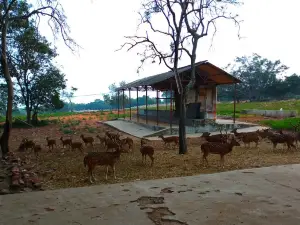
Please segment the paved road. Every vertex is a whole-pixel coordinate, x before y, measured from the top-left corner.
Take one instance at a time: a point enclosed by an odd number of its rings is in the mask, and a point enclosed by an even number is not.
[[[300,224],[300,165],[289,165],[264,168],[227,172],[216,174],[146,181],[142,181],[131,183],[94,186],[88,187],[1,196],[0,201],[0,224],[7,225],[32,225],[36,224],[47,225],[64,225],[73,224],[92,225],[96,224],[115,225],[180,225],[184,224],[193,225],[231,225],[235,224],[258,225],[293,225]]]

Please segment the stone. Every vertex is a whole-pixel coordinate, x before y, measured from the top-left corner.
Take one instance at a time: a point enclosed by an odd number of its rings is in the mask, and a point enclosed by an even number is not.
[[[11,183],[11,188],[16,188],[20,187],[19,179],[15,179],[17,180],[13,180]]]
[[[15,167],[12,168],[11,172],[14,174],[20,173],[20,169],[19,168],[15,166]]]
[[[19,179],[19,184],[21,185],[25,185],[25,182],[21,179]]]
[[[41,183],[34,183],[33,186],[35,189],[40,189],[42,185]]]
[[[1,189],[0,191],[0,195],[4,195],[9,194],[12,192],[8,189]]]

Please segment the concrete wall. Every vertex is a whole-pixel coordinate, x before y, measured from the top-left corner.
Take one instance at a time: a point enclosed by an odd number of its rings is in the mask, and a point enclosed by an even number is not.
[[[242,110],[241,113],[244,114],[249,114],[260,115],[268,117],[283,118],[292,117],[296,117],[297,115],[297,110],[281,110],[283,111],[277,110],[264,110],[251,109],[247,110]]]

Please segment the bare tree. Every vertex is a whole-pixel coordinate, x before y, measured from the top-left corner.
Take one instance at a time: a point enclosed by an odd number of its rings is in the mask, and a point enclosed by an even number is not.
[[[1,40],[1,60],[2,72],[7,85],[8,91],[7,105],[6,114],[6,120],[4,128],[2,135],[0,139],[0,144],[2,153],[2,157],[6,157],[5,156],[9,150],[9,139],[11,130],[12,120],[13,98],[14,95],[13,90],[13,85],[8,63],[7,52],[7,42],[8,32],[12,29],[14,24],[29,21],[27,20],[35,21],[35,25],[39,27],[40,18],[45,16],[48,20],[48,24],[52,30],[55,38],[59,34],[61,35],[65,43],[71,50],[75,50],[78,46],[74,41],[69,35],[70,31],[67,22],[62,5],[60,4],[58,0],[37,0],[33,5],[36,7],[32,9],[27,1],[9,0],[2,0],[0,4],[0,18]]]
[[[142,57],[140,66],[138,70],[142,67],[147,60],[149,60],[153,63],[155,63],[157,59],[159,64],[163,63],[174,73],[178,92],[180,99],[180,106],[179,135],[180,142],[179,145],[179,154],[183,154],[187,152],[185,129],[185,115],[184,90],[178,71],[178,63],[182,54],[180,47],[189,36],[185,36],[183,32],[184,26],[185,8],[183,7],[184,10],[181,10],[181,0],[147,0],[142,3],[142,8],[139,14],[141,18],[141,22],[138,27],[139,30],[145,29],[145,35],[126,36],[127,42],[122,45],[120,49],[127,48],[127,52],[138,46],[143,46],[145,51],[137,54]],[[158,45],[155,40],[155,35],[165,38],[170,42],[169,50],[163,47]],[[166,29],[161,29],[154,25],[155,23],[152,21],[154,17],[164,20]],[[150,31],[153,37],[150,37],[149,33]]]
[[[181,49],[187,53],[190,58],[191,62],[191,77],[190,81],[186,87],[186,94],[193,89],[195,90],[195,102],[199,94],[199,90],[196,86],[196,53],[198,45],[198,41],[202,38],[207,36],[212,28],[212,42],[217,30],[217,21],[223,19],[231,21],[238,27],[238,37],[240,37],[240,22],[237,14],[233,14],[231,11],[233,7],[241,5],[241,2],[238,0],[190,0],[187,8],[186,5],[186,0],[181,0],[182,12],[183,10],[185,15],[184,20],[186,27],[187,31],[191,36],[191,50],[184,46],[185,43],[181,43]],[[202,76],[205,82],[208,77]]]

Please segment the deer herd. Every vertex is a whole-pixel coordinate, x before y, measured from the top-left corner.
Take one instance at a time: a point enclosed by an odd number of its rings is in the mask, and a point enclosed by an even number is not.
[[[262,139],[268,139],[273,145],[274,151],[279,143],[286,145],[288,150],[295,148],[300,138],[300,132],[295,131],[298,126],[291,125],[295,128],[294,132],[289,131],[266,129],[242,133],[237,131],[236,127],[229,133],[222,133],[222,129],[219,134],[212,135],[210,132],[203,132],[200,138],[203,141],[200,147],[202,154],[202,162],[208,166],[207,156],[210,154],[216,154],[220,155],[220,166],[224,167],[224,156],[231,152],[235,146],[241,146],[241,142],[244,143],[244,146],[250,148],[250,144],[254,143],[256,148]],[[96,151],[88,152],[84,157],[83,162],[84,166],[88,168],[88,174],[89,180],[92,184],[96,180],[93,174],[93,171],[97,165],[101,165],[106,166],[106,178],[107,180],[109,166],[112,168],[114,177],[116,180],[115,167],[116,163],[119,161],[121,153],[129,153],[133,151],[133,146],[134,142],[132,138],[128,137],[122,138],[119,132],[106,131],[101,135],[96,135],[96,138],[99,139],[100,143],[107,151]],[[61,137],[60,139],[62,147],[73,151],[78,150],[82,153],[84,153],[84,146],[90,146],[94,149],[95,138],[90,136],[86,136],[82,134],[80,136],[83,142],[79,141],[73,141],[72,138],[67,138]],[[142,158],[142,162],[146,163],[147,155],[151,162],[151,166],[153,166],[155,149],[154,145],[148,139],[142,138],[140,140],[140,151]],[[39,158],[39,154],[42,150],[42,146],[27,138],[23,138],[19,146],[18,151],[24,151],[30,149],[33,151],[37,159]],[[165,147],[171,147],[171,143],[175,147],[179,147],[179,136],[174,136],[164,137],[163,135],[157,136],[162,139]],[[46,136],[46,145],[51,153],[57,145],[57,141]]]

